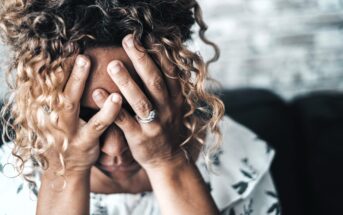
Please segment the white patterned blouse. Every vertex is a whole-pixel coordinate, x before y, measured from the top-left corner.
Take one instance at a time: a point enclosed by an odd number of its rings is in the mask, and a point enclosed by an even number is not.
[[[204,159],[200,156],[196,163],[222,215],[278,215],[281,213],[277,195],[269,170],[274,154],[274,150],[249,130],[226,116],[219,124],[223,134],[223,145],[213,158],[213,167],[214,173],[208,171],[205,164]],[[30,189],[27,182],[20,177],[14,178],[9,178],[2,174],[4,165],[7,163],[11,153],[9,145],[4,145],[0,150],[0,215],[16,215],[23,214],[28,215],[35,214],[37,190]],[[90,214],[95,215],[156,215],[160,214],[159,208],[157,202],[153,193],[149,192],[138,194],[114,194],[108,195],[91,193],[91,210]],[[211,143],[214,137],[212,135],[208,135],[205,143]]]

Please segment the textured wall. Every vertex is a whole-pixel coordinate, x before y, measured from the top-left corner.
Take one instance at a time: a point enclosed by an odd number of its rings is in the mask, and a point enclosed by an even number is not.
[[[5,82],[4,73],[4,71],[7,65],[7,63],[8,57],[7,59],[8,54],[8,50],[0,43],[0,97],[3,96],[7,89]]]
[[[241,86],[260,86],[272,89],[286,98],[309,91],[325,89],[343,89],[343,33],[342,29],[343,23],[343,0],[210,0],[201,0],[205,16],[210,27],[208,35],[220,45],[222,52],[221,61],[212,67],[212,76],[220,80],[226,88]],[[209,51],[197,42],[196,46],[205,53]]]
[[[210,27],[208,36],[220,45],[222,52],[221,60],[217,64],[212,66],[212,76],[221,81],[225,88],[229,88],[241,86],[260,86],[272,89],[287,98],[297,94],[320,89],[343,89],[343,32],[341,28],[343,24],[343,0],[200,0],[203,7],[205,17]],[[209,56],[211,51],[196,40],[193,47],[202,51],[205,56]],[[8,54],[0,45],[0,61],[2,65]],[[0,89],[5,89],[1,83]]]

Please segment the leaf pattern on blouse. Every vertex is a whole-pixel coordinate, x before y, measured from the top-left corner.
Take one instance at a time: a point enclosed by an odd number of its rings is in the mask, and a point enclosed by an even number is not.
[[[249,184],[247,182],[241,181],[231,186],[237,191],[237,193],[241,195],[242,194],[247,190]]]
[[[281,214],[281,207],[278,201],[278,196],[275,192],[271,191],[266,191],[266,195],[276,200],[275,201],[268,209],[267,212],[268,214],[279,215]]]
[[[252,215],[254,211],[253,208],[253,199],[250,199],[248,203],[243,206],[243,213],[239,214],[242,215]]]
[[[242,195],[247,189],[249,185],[249,183],[257,179],[257,172],[254,168],[249,162],[249,160],[248,158],[244,158],[242,159],[241,160],[242,166],[240,170],[241,173],[246,180],[242,181],[240,181],[232,185],[232,187],[236,190],[238,194]]]
[[[220,157],[223,153],[224,153],[222,149],[220,148],[216,153],[212,155],[211,160],[212,158],[212,164],[215,166],[219,166],[221,164]]]
[[[21,183],[17,189],[16,193],[18,194],[22,191],[23,187],[23,182],[22,185]]]
[[[274,150],[250,131],[227,117],[226,117],[221,125],[224,143],[212,157],[212,163],[215,168],[213,174],[208,170],[204,159],[198,160],[197,166],[201,173],[208,189],[213,197],[222,215],[281,215],[281,209],[272,179],[270,178],[269,167],[274,155]],[[91,208],[90,214],[95,215],[160,215],[159,207],[153,193],[148,192],[140,194],[113,194],[107,195],[91,193],[91,200],[90,204]],[[11,202],[30,200],[27,194],[28,188],[37,198],[38,194],[39,183],[35,186],[17,178],[10,186],[5,185],[11,182],[1,172],[4,172],[4,164],[8,158],[3,155],[10,155],[10,151],[5,151],[2,155],[0,147],[0,189],[9,191],[17,196],[9,198],[3,195],[2,202],[10,202],[6,206],[5,214],[9,215],[24,214],[22,213],[12,213],[6,211],[17,211],[26,212],[25,214],[34,215],[35,206],[35,202],[31,201],[30,210],[23,208],[12,207]],[[31,175],[32,179],[37,179],[36,175]],[[1,207],[0,215],[4,211]],[[209,143],[214,142],[209,139]]]
[[[92,195],[92,197],[91,197],[94,202],[94,210],[92,214],[93,215],[108,215],[108,211],[106,207],[102,205],[102,196],[100,195]]]

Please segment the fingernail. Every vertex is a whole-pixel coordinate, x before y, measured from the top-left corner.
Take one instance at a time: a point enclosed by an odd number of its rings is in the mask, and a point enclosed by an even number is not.
[[[129,49],[130,48],[134,47],[134,43],[133,38],[131,35],[126,41],[126,45]]]
[[[78,55],[76,62],[79,67],[84,67],[87,63],[85,59],[83,57],[79,56]]]
[[[121,101],[121,96],[120,96],[117,94],[112,94],[111,99],[112,102],[115,103],[120,103]]]
[[[111,62],[109,69],[112,74],[118,73],[120,71],[121,67],[119,63],[117,62],[113,62],[112,64]]]
[[[103,95],[101,91],[99,90],[95,91],[94,91],[92,95],[94,100],[98,101],[102,99],[103,97]]]

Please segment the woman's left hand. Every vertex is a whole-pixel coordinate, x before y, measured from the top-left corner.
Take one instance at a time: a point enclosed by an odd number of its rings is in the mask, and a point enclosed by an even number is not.
[[[176,72],[175,67],[166,59],[162,59],[161,69],[170,77],[165,76],[156,65],[144,49],[134,44],[132,35],[127,35],[123,40],[123,47],[133,64],[136,71],[142,80],[145,88],[148,95],[146,95],[132,78],[125,67],[122,62],[114,60],[108,64],[108,72],[111,78],[118,87],[120,91],[139,118],[143,119],[148,117],[151,111],[156,111],[157,116],[153,121],[146,123],[141,122],[130,114],[123,108],[116,119],[115,122],[123,132],[127,141],[132,154],[134,158],[144,169],[153,168],[166,164],[172,164],[180,160],[185,160],[185,156],[179,146],[185,139],[186,129],[182,122],[184,105],[184,98],[181,92],[181,87],[179,82],[176,78]],[[101,104],[96,105],[101,106]]]

